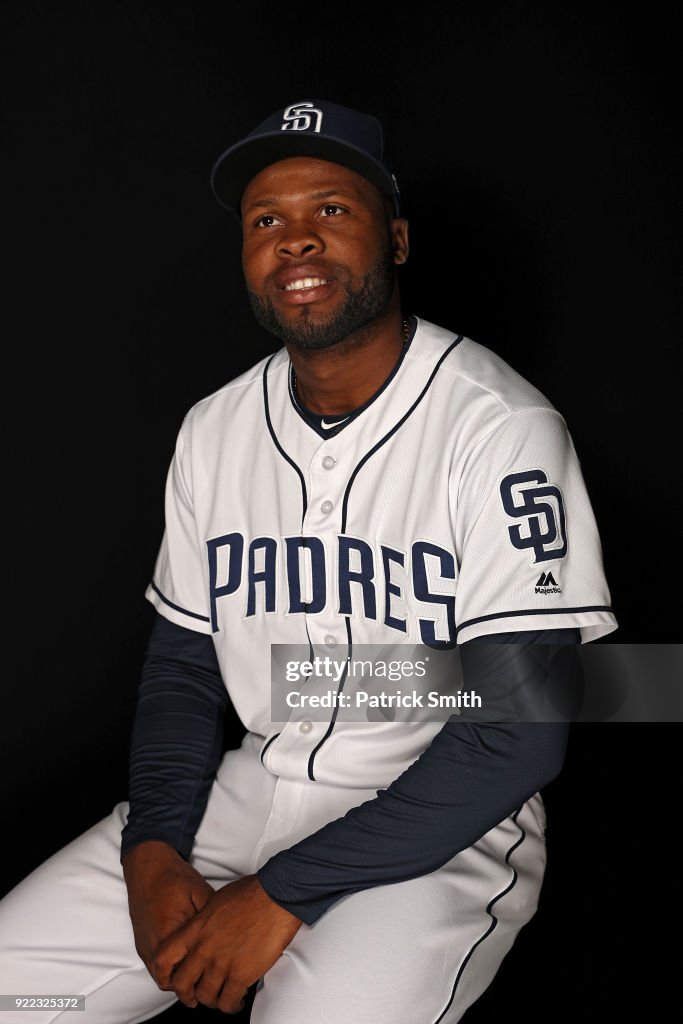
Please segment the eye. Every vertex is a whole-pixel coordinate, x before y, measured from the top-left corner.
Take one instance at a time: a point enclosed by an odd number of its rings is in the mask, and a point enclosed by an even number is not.
[[[266,228],[275,226],[276,224],[280,224],[281,222],[274,214],[266,214],[256,219],[254,226]]]
[[[347,212],[345,208],[337,204],[326,204],[321,211],[321,215],[327,218],[332,217],[336,217]]]

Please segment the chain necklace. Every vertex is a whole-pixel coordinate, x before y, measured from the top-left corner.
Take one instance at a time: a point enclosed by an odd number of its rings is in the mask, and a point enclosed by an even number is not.
[[[402,320],[402,337],[403,341],[402,345],[401,354],[403,354],[407,344],[410,332],[410,318],[404,317]],[[291,367],[291,383],[293,392],[297,393],[297,377],[293,365]]]

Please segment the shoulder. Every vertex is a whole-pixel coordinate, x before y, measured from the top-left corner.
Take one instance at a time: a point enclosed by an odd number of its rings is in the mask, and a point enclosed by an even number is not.
[[[451,438],[455,453],[461,455],[456,464],[464,465],[466,458],[476,452],[482,453],[492,446],[514,447],[522,443],[526,446],[543,440],[566,443],[566,422],[545,395],[493,351],[469,338],[444,329],[420,319],[415,336],[414,360],[424,360],[433,367],[428,403],[429,413],[442,425],[445,434]]]
[[[238,416],[248,425],[251,417],[263,417],[263,395],[264,377],[267,372],[268,378],[287,374],[289,364],[288,351],[283,347],[271,355],[265,357],[244,372],[194,404],[185,415],[181,429],[181,434],[188,438],[192,435],[212,433],[219,424],[224,424],[233,417]]]
[[[423,319],[418,319],[415,352],[416,358],[438,359],[440,354],[443,358],[438,370],[438,386],[441,392],[456,389],[459,397],[484,404],[499,411],[502,416],[530,409],[557,411],[547,397],[492,350],[466,336],[460,335],[437,326]]]

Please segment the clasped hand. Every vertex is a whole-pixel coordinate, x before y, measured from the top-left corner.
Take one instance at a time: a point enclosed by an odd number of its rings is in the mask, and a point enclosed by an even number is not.
[[[301,924],[299,919],[270,899],[255,875],[248,875],[215,891],[205,878],[172,847],[164,841],[150,840],[136,845],[122,859],[136,949],[148,971],[162,990],[175,992],[181,1001],[192,1008],[200,1002],[228,1013],[237,1012],[242,1006],[247,989],[271,967],[291,941]]]
[[[228,884],[215,892],[196,915],[160,942],[154,956],[150,971],[160,989],[175,992],[186,1006],[195,1007],[198,1003],[229,1013],[236,1013],[242,1008],[247,989],[273,965],[293,938],[301,924],[300,920],[270,899],[254,874]]]

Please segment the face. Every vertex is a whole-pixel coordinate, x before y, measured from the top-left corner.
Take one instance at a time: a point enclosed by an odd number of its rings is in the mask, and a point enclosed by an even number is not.
[[[251,305],[258,321],[283,341],[304,350],[324,349],[336,344],[382,317],[389,307],[396,286],[395,267],[407,259],[407,221],[390,216],[387,201],[377,188],[356,172],[334,163],[306,157],[295,157],[272,164],[251,180],[242,198],[243,238],[243,267]]]

